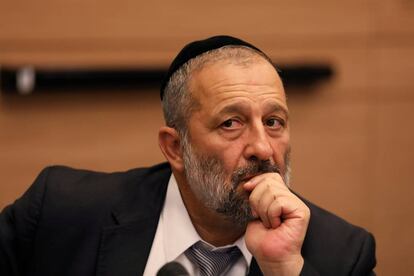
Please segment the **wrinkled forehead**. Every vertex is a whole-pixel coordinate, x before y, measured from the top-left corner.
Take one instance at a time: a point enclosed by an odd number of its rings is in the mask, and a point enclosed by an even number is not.
[[[232,59],[210,60],[194,70],[188,84],[188,87],[193,99],[200,101],[199,104],[203,105],[203,101],[209,101],[218,98],[217,100],[224,100],[233,96],[247,96],[251,98],[258,97],[265,95],[272,95],[286,103],[286,98],[282,82],[274,66],[260,56],[255,55],[247,58],[239,59]]]

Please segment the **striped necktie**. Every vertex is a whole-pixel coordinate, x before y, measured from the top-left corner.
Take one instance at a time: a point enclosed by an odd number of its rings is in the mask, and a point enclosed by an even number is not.
[[[190,248],[185,251],[185,254],[189,260],[195,264],[197,264],[200,270],[200,276],[216,276],[220,275],[230,269],[233,264],[238,260],[241,255],[241,252],[238,247],[235,246],[226,248],[214,249],[209,248],[204,242],[200,241],[191,246]]]

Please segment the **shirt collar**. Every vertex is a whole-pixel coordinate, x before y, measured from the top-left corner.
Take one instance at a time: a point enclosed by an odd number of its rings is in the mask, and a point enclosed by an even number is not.
[[[164,248],[166,256],[166,260],[169,262],[174,260],[195,243],[202,239],[198,234],[193,225],[184,204],[174,175],[172,174],[169,181],[164,208],[162,215],[163,225],[163,229]],[[247,264],[250,264],[252,259],[252,255],[248,250],[245,243],[244,235],[233,244],[239,248]]]

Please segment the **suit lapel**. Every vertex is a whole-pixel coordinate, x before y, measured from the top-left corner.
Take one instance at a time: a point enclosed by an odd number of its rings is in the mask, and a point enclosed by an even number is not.
[[[146,174],[125,185],[131,185],[131,187],[125,189],[129,193],[122,198],[120,204],[113,210],[114,225],[108,226],[103,228],[99,253],[97,261],[96,271],[96,275],[103,276],[111,276],[115,275],[130,276],[143,275],[157,227],[160,214],[164,203],[167,186],[171,171],[168,165],[164,164],[149,169]],[[249,270],[249,276],[261,276],[263,275],[255,259],[253,257]]]
[[[151,168],[143,175],[138,175],[125,180],[123,189],[127,193],[120,199],[120,203],[114,208],[112,214],[115,224],[103,228],[101,239],[100,249],[96,269],[96,275],[103,276],[121,275],[125,276],[132,275],[134,276],[143,274],[150,251],[157,227],[160,214],[165,198],[169,178],[171,174],[170,166],[163,164],[156,167]]]
[[[98,258],[97,275],[101,276],[120,275],[142,275],[144,271],[155,233],[158,221],[158,217],[153,217],[151,218],[141,220],[125,225],[105,228],[103,232],[99,260]]]

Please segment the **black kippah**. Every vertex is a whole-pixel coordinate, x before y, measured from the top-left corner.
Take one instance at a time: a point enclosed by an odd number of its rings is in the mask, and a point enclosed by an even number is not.
[[[229,36],[222,35],[218,36],[215,36],[202,40],[195,41],[188,44],[183,48],[175,58],[169,68],[166,75],[163,80],[161,86],[160,94],[161,100],[163,99],[164,91],[167,84],[172,75],[183,65],[188,61],[193,58],[208,51],[220,48],[224,46],[231,45],[236,45],[245,46],[253,49],[264,54],[261,50],[249,43],[237,38]]]

